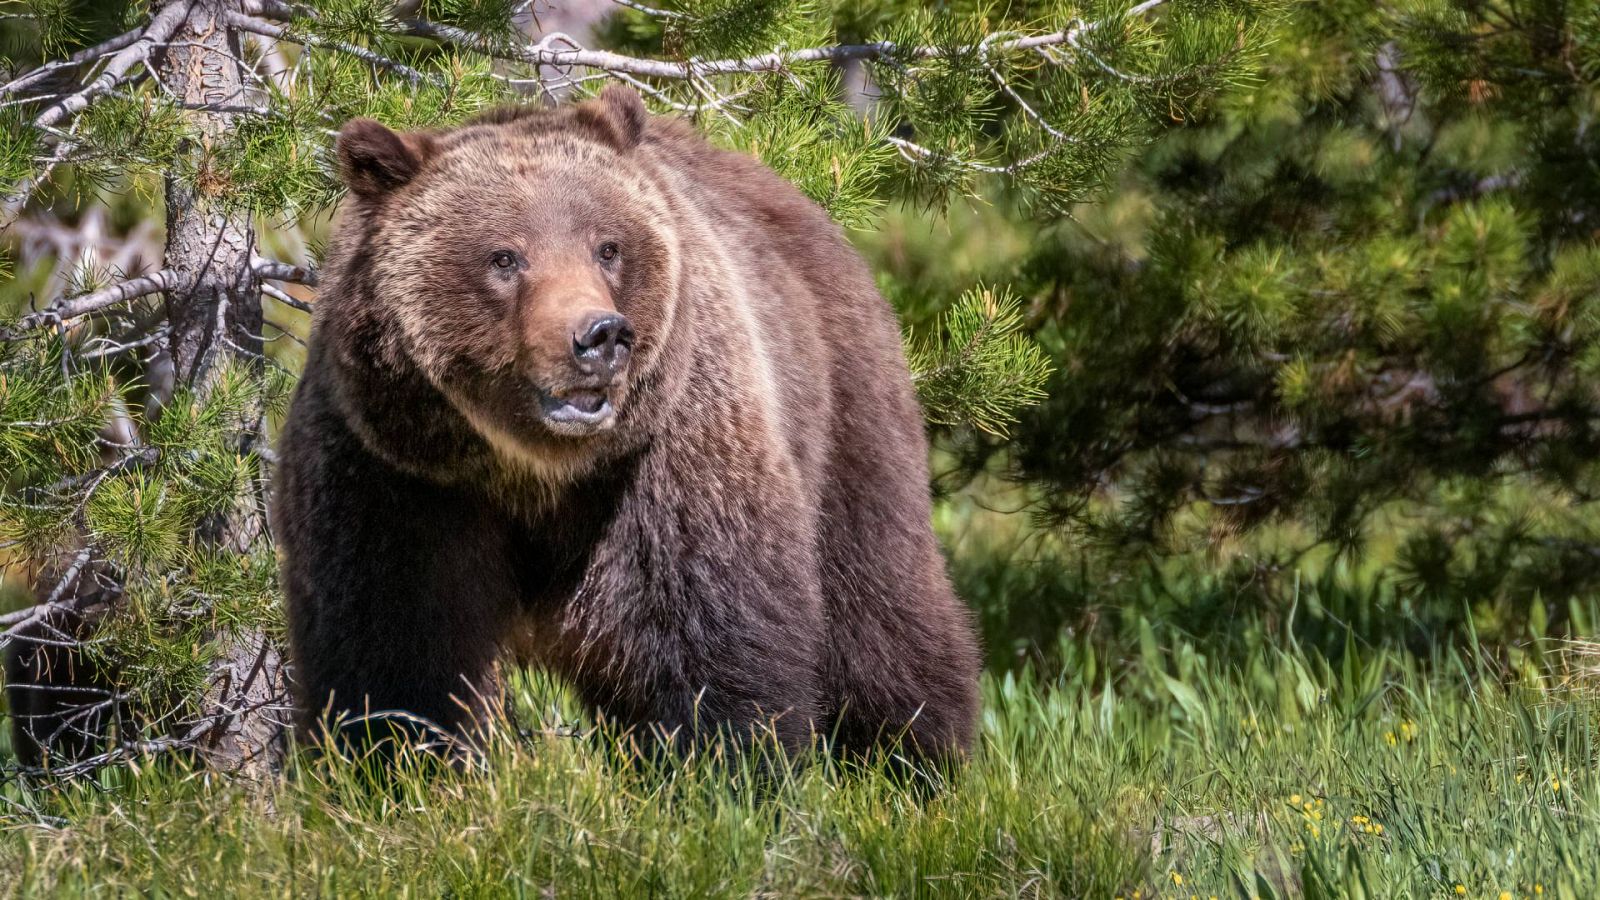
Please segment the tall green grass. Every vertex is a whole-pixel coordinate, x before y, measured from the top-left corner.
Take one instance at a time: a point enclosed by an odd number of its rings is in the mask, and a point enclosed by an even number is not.
[[[958,586],[977,611],[990,651],[980,746],[944,789],[930,796],[888,774],[806,757],[791,772],[713,753],[643,765],[626,762],[621,740],[593,730],[561,686],[533,675],[515,682],[516,719],[529,733],[501,735],[475,771],[406,767],[387,785],[351,761],[297,759],[283,781],[253,789],[156,757],[88,784],[0,779],[0,896],[153,895],[159,896],[680,897],[1357,897],[1600,897],[1600,653],[1547,636],[1543,621],[1496,619],[1494,608],[1398,590],[1389,561],[1305,560],[1284,597],[1254,591],[1208,559],[1156,559],[1142,576],[1100,569],[1063,540],[1031,529],[1023,517],[991,514],[954,498],[938,512]],[[1567,603],[1562,633],[1587,633],[1596,613],[1592,600]]]
[[[1104,681],[1079,657],[1061,678],[1043,679],[1025,671],[986,680],[982,746],[945,791],[926,797],[879,772],[847,771],[815,758],[788,777],[763,780],[710,756],[646,766],[620,764],[602,735],[546,730],[576,714],[556,688],[536,678],[518,684],[521,718],[538,726],[529,738],[497,740],[480,772],[403,771],[387,790],[357,764],[301,761],[286,781],[254,792],[157,760],[89,786],[6,785],[0,895],[142,894],[167,896],[1078,897],[1593,897],[1599,889],[1600,705],[1581,662],[1553,649],[1523,675],[1512,676],[1471,653],[1442,653],[1425,662],[1391,651],[1349,652],[1338,666],[1292,650],[1266,652],[1246,665],[1216,663],[1192,647]]]

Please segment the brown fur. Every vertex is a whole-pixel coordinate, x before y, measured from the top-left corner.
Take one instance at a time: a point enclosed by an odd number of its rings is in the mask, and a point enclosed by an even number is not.
[[[339,154],[353,192],[325,269],[310,357],[283,437],[274,529],[283,551],[294,664],[303,702],[312,716],[402,709],[460,733],[483,719],[497,694],[497,660],[508,648],[569,678],[586,701],[610,719],[690,736],[721,728],[744,734],[769,722],[790,748],[829,734],[843,750],[865,751],[904,736],[916,750],[942,756],[968,747],[974,732],[977,655],[969,617],[951,591],[929,521],[925,440],[893,317],[862,262],[824,213],[757,161],[710,147],[682,122],[648,118],[633,92],[611,89],[595,101],[556,111],[504,111],[450,132],[399,136],[363,121],[345,127]],[[631,356],[605,391],[615,417],[577,436],[540,420],[536,399],[588,387],[571,363],[574,315],[619,312],[632,325]],[[517,254],[515,274],[485,262],[500,248]],[[615,262],[596,254],[605,241],[621,247]]]

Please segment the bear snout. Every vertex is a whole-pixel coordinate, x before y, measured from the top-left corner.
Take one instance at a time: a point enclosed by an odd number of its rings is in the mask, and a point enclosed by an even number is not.
[[[631,355],[631,349],[634,339],[634,331],[628,319],[618,313],[606,311],[593,311],[581,316],[572,334],[572,352],[576,366],[584,375],[601,377],[608,381],[616,377],[625,369]]]

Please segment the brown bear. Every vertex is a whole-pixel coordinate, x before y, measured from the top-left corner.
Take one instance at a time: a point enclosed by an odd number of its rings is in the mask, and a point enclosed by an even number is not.
[[[869,752],[888,743],[926,758],[959,754],[974,737],[978,656],[970,617],[951,589],[931,526],[926,441],[894,318],[861,259],[822,210],[756,160],[709,146],[684,122],[649,116],[635,92],[610,87],[597,99],[554,110],[504,109],[450,131],[396,133],[371,120],[352,120],[340,133],[336,156],[351,193],[326,261],[306,368],[280,439],[274,525],[283,560],[293,670],[308,728],[395,712],[468,737],[495,711],[503,656],[558,672],[603,719],[691,741],[714,734],[774,733],[791,750],[819,737],[842,751]]]

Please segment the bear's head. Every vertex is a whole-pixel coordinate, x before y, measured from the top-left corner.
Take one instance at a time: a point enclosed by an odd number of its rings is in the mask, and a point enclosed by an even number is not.
[[[397,133],[370,119],[351,120],[340,133],[336,156],[351,193],[344,230],[359,233],[357,241],[342,237],[335,261],[347,309],[329,311],[341,319],[342,355],[360,354],[365,364],[420,374],[501,455],[547,470],[562,468],[558,462],[619,441],[633,423],[633,405],[672,329],[677,293],[677,250],[672,203],[645,156],[647,113],[635,92],[613,87],[594,100],[559,110],[501,110],[452,131]]]

